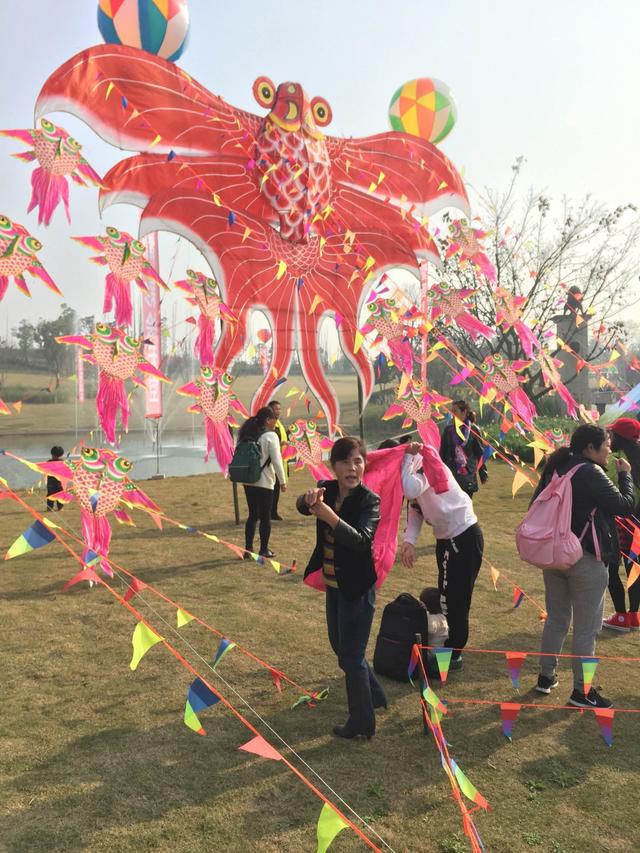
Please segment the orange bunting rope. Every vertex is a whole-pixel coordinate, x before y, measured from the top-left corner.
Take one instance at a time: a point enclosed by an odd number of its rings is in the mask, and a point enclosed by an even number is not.
[[[424,722],[431,734],[440,753],[442,765],[449,780],[454,798],[461,812],[464,833],[468,837],[471,847],[472,853],[481,853],[484,849],[471,815],[481,807],[477,804],[471,809],[467,807],[461,794],[460,787],[452,769],[452,763],[448,748],[448,744],[442,730],[439,712],[434,708],[433,717],[429,712],[424,691],[421,695],[421,705]],[[417,657],[421,670],[423,683],[428,691],[430,688],[422,655],[418,653]]]
[[[263,740],[263,736],[241,712],[237,710],[233,704],[207,681],[192,664],[187,661],[176,648],[164,638],[160,637],[159,642],[193,675],[201,680],[210,691],[218,697],[220,702],[232,712],[237,719],[257,737]],[[278,752],[279,758],[285,766],[301,780],[305,785],[346,823],[371,850],[381,853],[381,850],[362,831],[359,827],[355,824],[336,806],[299,770],[283,754]],[[127,601],[121,596],[102,578],[95,574],[96,581],[102,586],[141,623],[153,633],[157,635],[151,624]],[[14,490],[6,485],[4,494],[17,502],[39,521],[43,521],[42,516],[21,498]],[[54,537],[59,541],[72,557],[85,568],[82,557],[73,550],[58,533],[56,528],[49,528]],[[177,630],[173,629],[174,633],[181,637]],[[298,757],[292,748],[285,744]],[[390,847],[382,840],[385,847]],[[277,752],[272,746],[273,753]],[[355,814],[354,809],[348,808]]]

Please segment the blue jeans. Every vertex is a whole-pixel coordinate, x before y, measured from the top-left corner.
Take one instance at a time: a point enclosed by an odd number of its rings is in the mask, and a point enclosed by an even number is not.
[[[353,601],[347,600],[338,589],[327,587],[326,598],[326,613],[329,641],[338,659],[338,664],[345,674],[345,678],[349,715],[346,726],[358,734],[371,735],[375,734],[375,718],[374,707],[382,707],[387,705],[386,696],[365,658],[375,607],[375,590],[373,586],[360,597]]]

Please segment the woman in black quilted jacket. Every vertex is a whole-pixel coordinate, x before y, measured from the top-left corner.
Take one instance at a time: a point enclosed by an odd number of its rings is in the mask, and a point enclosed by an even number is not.
[[[320,571],[326,588],[326,613],[329,641],[345,676],[349,715],[345,725],[334,727],[333,733],[342,738],[369,737],[374,736],[376,723],[374,708],[387,706],[386,696],[365,658],[365,654],[374,613],[376,573],[373,562],[373,538],[380,519],[380,498],[362,484],[366,460],[366,448],[359,438],[345,437],[336,441],[331,449],[330,462],[337,479],[320,481],[317,488],[309,490],[297,499],[297,509],[301,514],[316,516],[316,545],[305,572],[305,577]]]

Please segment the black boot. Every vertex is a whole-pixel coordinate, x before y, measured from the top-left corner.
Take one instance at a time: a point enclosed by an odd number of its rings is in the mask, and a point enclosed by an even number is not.
[[[387,698],[385,692],[368,663],[367,664],[370,690],[374,709],[378,709],[380,708],[387,709]]]

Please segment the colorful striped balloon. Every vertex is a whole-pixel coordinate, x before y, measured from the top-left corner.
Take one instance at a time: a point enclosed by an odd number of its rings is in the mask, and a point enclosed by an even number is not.
[[[434,144],[442,141],[452,129],[457,119],[457,108],[452,93],[446,84],[434,78],[419,78],[405,83],[394,93],[389,106],[389,119],[392,128],[424,139]]]
[[[138,48],[171,61],[176,61],[181,55],[186,45],[189,26],[189,14],[186,0],[99,0],[98,15],[98,26],[104,41],[109,44],[120,44]]]

